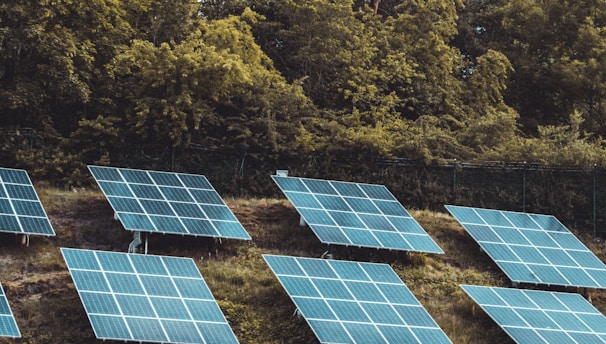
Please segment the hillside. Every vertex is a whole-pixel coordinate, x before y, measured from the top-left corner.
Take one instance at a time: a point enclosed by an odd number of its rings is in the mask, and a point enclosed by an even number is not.
[[[263,253],[318,257],[326,250],[309,229],[299,227],[297,213],[287,200],[279,199],[226,199],[227,203],[254,239],[250,242],[227,240],[220,242],[204,238],[195,238],[170,235],[152,235],[149,239],[149,253],[193,258],[196,263],[241,343],[317,343],[314,335],[303,319],[293,316],[294,306],[261,257]],[[90,325],[59,251],[60,247],[84,248],[125,252],[132,237],[113,217],[112,210],[102,194],[96,191],[68,192],[45,188],[36,188],[57,234],[52,238],[32,237],[29,247],[20,246],[14,235],[0,234],[0,277],[23,337],[17,340],[0,339],[0,343],[97,343]],[[340,247],[331,248],[336,259],[381,262],[391,265],[454,343],[511,343],[510,338],[458,287],[461,283],[496,286],[508,286],[508,280],[453,218],[445,214],[413,209],[412,214],[445,251],[445,255],[435,255]],[[593,303],[602,313],[606,313],[606,292],[589,290]],[[601,244],[582,234],[579,238],[604,260],[606,254]]]

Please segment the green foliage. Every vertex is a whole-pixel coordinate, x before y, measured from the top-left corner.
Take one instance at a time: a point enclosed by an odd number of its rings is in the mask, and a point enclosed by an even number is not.
[[[128,37],[130,27],[121,17],[123,13],[117,1],[89,1],[85,3],[70,1],[51,2],[41,0],[37,1],[19,2],[11,1],[0,3],[0,111],[3,125],[16,125],[38,127],[40,123],[52,123],[60,132],[71,124],[73,113],[62,113],[66,111],[74,111],[72,106],[90,103],[94,97],[95,88],[93,84],[99,68],[107,56]]]
[[[411,158],[430,163],[453,159],[479,161],[491,160],[578,164],[603,164],[606,123],[606,4],[601,1],[408,0],[404,1],[319,0],[262,2],[247,0],[209,1],[184,0],[104,1],[8,1],[0,3],[0,126],[6,134],[0,141],[0,153],[6,164],[33,169],[36,175],[54,181],[78,186],[86,164],[110,164],[129,155],[134,145],[157,145],[167,149],[193,147],[234,152],[265,168],[282,158],[320,153],[331,157],[347,155],[365,161],[381,157]],[[18,134],[25,131],[37,133],[34,138]]]
[[[342,104],[339,89],[345,85],[350,75],[347,69],[358,62],[354,55],[364,53],[364,28],[354,17],[351,1],[347,0],[332,1],[312,0],[298,1],[288,0],[279,2],[260,13],[271,19],[280,21],[276,23],[261,23],[263,30],[263,48],[289,82],[300,80],[307,95],[319,106],[333,108]]]
[[[203,66],[218,55],[210,48],[195,54],[192,46],[178,45],[173,48],[167,43],[163,43],[157,48],[150,42],[137,40],[133,42],[132,47],[116,57],[116,77],[128,79],[128,94],[125,98],[131,102],[126,108],[125,123],[130,129],[127,133],[146,141],[156,142],[176,146],[182,146],[190,143],[192,132],[198,129],[201,121],[209,110],[206,102],[194,95],[205,91],[206,85],[199,83],[206,75]],[[229,67],[220,67],[215,69],[219,73],[229,73]]]
[[[197,15],[198,1],[194,0],[133,0],[125,1],[122,5],[126,14],[127,19],[135,31],[135,38],[150,42],[155,46],[159,46],[163,43],[176,42],[181,42],[187,38],[197,27]]]
[[[300,87],[288,84],[273,68],[271,62],[255,43],[247,21],[255,22],[258,16],[248,10],[241,17],[232,17],[212,22],[200,20],[199,29],[181,43],[162,43],[158,48],[149,42],[136,40],[129,49],[116,57],[114,71],[116,79],[127,80],[128,84],[125,88],[128,105],[125,110],[125,122],[130,129],[126,135],[132,139],[164,144],[169,146],[182,147],[194,143],[209,147],[225,146],[258,154],[265,154],[285,151],[292,147],[292,139],[297,133],[296,118],[309,107],[307,100]]]
[[[519,135],[518,128],[518,113],[505,103],[503,95],[506,89],[506,81],[508,74],[512,71],[512,67],[508,59],[502,54],[493,50],[488,50],[485,54],[477,58],[473,72],[466,81],[466,91],[469,101],[465,107],[468,111],[468,118],[464,119],[465,126],[456,134],[463,146],[468,147],[476,153],[476,158],[485,159],[495,151],[508,146]]]
[[[20,2],[10,1],[0,4],[0,20],[1,26],[0,53],[0,108],[3,126],[19,124],[31,127],[38,122],[48,122],[50,117],[47,112],[52,102],[79,101],[87,101],[92,92],[86,83],[86,75],[91,69],[90,43],[77,38],[78,31],[62,24],[62,14],[71,9],[69,3],[54,7],[44,1]]]
[[[28,148],[18,150],[14,153],[17,161],[19,162],[17,166],[26,170],[31,177],[38,180],[43,180],[66,187],[73,186],[79,186],[86,183],[86,178],[83,178],[83,168],[81,160],[79,160],[79,156],[71,154],[64,148],[64,142],[60,142],[59,144],[51,149],[35,150]]]
[[[123,142],[122,137],[124,130],[120,126],[119,117],[99,115],[96,119],[89,120],[85,118],[80,120],[78,124],[78,129],[71,133],[68,148],[80,156],[80,160],[89,162],[99,165],[107,165],[111,163],[110,152],[118,150],[120,146]],[[72,146],[77,144],[77,148]]]
[[[605,133],[601,124],[604,113],[602,108],[603,99],[602,72],[594,68],[603,55],[605,3],[597,1],[580,2],[570,1],[511,1],[499,8],[496,15],[502,18],[499,26],[493,34],[492,48],[503,52],[511,61],[515,71],[512,76],[507,97],[511,104],[521,115],[521,119],[526,131],[534,134],[538,125],[554,125],[565,123],[570,113],[580,111],[586,119],[584,126],[600,136]]]
[[[569,124],[554,126],[555,125],[543,126],[539,126],[538,131],[540,135],[536,138],[520,139],[508,147],[510,156],[519,161],[530,161],[542,163],[550,163],[575,166],[591,166],[595,164],[602,166],[606,165],[606,160],[603,151],[604,141],[600,138],[596,139],[589,136],[581,130],[584,119],[579,111],[575,111],[570,115]]]

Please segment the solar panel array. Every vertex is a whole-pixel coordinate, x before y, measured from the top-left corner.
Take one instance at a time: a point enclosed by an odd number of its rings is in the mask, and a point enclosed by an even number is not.
[[[23,234],[32,234],[50,236],[56,235],[26,171],[22,170],[5,168],[0,168],[0,232],[7,232]]]
[[[61,248],[65,260],[97,338],[105,340],[109,339],[113,340],[180,343],[239,343],[192,259],[173,257]]]
[[[333,181],[292,177],[272,176],[273,179],[316,235],[323,243],[353,246],[436,253],[444,253],[442,250],[385,186],[379,185]]]
[[[483,250],[490,256],[512,281],[537,284],[598,288],[606,288],[606,265],[601,261],[562,224],[554,216],[446,205],[448,210],[462,225],[466,230],[480,245]]]
[[[503,288],[463,285],[462,289],[500,326],[518,343],[606,343],[606,318],[593,306],[579,294]]]
[[[383,264],[270,255],[262,255],[321,343],[433,343],[452,343],[389,265]]]
[[[232,238],[250,240],[250,236],[243,227],[213,187],[203,175],[186,174],[95,166],[88,167],[126,230],[149,232],[157,232],[198,236]]]
[[[3,289],[2,285],[0,285],[0,337],[8,337],[17,338],[22,337],[16,323],[14,316],[9,306],[7,298]]]

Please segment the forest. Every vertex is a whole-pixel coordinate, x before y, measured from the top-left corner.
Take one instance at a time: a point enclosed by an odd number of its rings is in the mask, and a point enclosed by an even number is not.
[[[87,164],[115,164],[136,146],[153,145],[176,149],[198,147],[203,151],[236,152],[260,161],[273,161],[315,153],[327,157],[350,156],[361,161],[380,158],[404,158],[430,164],[456,159],[471,162],[494,161],[606,167],[606,2],[557,0],[284,0],[274,1],[228,0],[35,0],[29,1],[7,0],[0,2],[0,153],[4,166],[27,169],[36,178],[79,185]]]

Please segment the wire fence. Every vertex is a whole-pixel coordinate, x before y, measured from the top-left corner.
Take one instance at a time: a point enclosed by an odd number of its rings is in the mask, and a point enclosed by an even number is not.
[[[371,159],[362,156],[332,157],[314,154],[306,156],[271,157],[224,149],[211,149],[194,145],[179,149],[158,145],[136,145],[123,152],[111,152],[113,166],[204,174],[222,195],[238,197],[284,197],[269,176],[277,170],[288,170],[289,175],[295,176],[366,183],[383,184],[409,209],[426,209],[445,212],[444,205],[448,204],[554,215],[567,226],[592,233],[593,237],[606,236],[606,168],[595,166],[553,166],[529,163],[512,163],[498,162],[468,163],[454,160],[443,164],[429,164],[407,159]],[[40,136],[32,129],[0,128],[0,155],[4,163],[16,167],[20,164],[14,153],[17,148],[34,153],[45,144]],[[61,177],[59,172],[77,167],[73,165],[58,169],[53,166],[42,166],[35,164],[30,172],[48,178]],[[90,163],[82,160],[79,177],[87,176],[85,164]],[[61,171],[48,172],[54,168]],[[95,182],[90,178],[91,186]]]
[[[365,160],[345,157],[331,158],[322,155],[268,159],[245,153],[203,149],[196,147],[175,150],[159,147],[139,147],[115,163],[122,167],[144,168],[200,174],[204,174],[222,195],[238,197],[284,197],[269,177],[278,170],[288,170],[289,175],[294,176],[378,184],[384,184],[408,209],[424,209],[445,212],[444,205],[449,204],[554,215],[567,226],[592,233],[594,237],[606,235],[606,170],[596,166],[580,167],[539,165],[541,164],[492,162],[477,164],[454,161],[437,165],[429,165],[406,159],[387,159]]]

